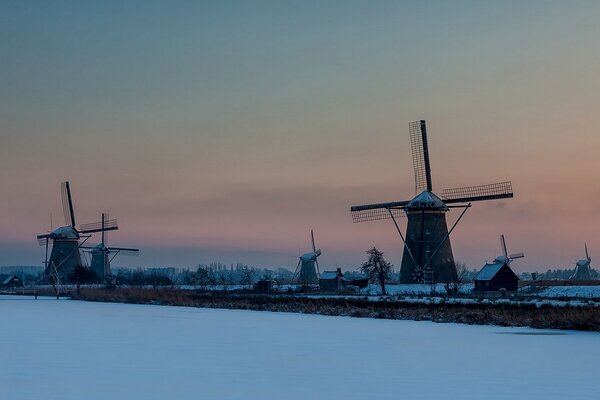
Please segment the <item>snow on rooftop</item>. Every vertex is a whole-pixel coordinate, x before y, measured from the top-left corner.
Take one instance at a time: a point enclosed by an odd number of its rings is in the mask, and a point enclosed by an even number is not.
[[[405,208],[412,209],[418,209],[425,208],[432,209],[448,210],[448,208],[440,198],[436,195],[431,192],[427,191],[423,191],[409,202]]]
[[[64,226],[58,228],[51,232],[53,233],[51,234],[59,238],[66,239],[75,239],[79,238],[79,236],[73,227],[69,226]]]
[[[477,280],[484,281],[491,280],[500,270],[505,264],[501,262],[496,262],[492,263],[486,263],[476,276],[472,280]]]

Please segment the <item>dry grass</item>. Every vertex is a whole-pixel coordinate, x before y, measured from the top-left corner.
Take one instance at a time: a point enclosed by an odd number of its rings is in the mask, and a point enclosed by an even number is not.
[[[504,326],[527,326],[537,328],[600,331],[600,309],[592,306],[574,307],[537,306],[532,304],[416,304],[397,301],[367,301],[361,298],[346,299],[256,295],[252,294],[204,293],[180,290],[131,288],[103,289],[82,288],[80,294],[72,297],[80,300],[145,304],[171,305],[210,308],[237,309],[280,312],[292,312],[328,315],[392,319],[423,320],[485,325],[490,324]]]

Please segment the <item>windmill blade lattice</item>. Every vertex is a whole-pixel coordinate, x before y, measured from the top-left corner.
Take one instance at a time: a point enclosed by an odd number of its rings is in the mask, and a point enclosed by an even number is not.
[[[415,189],[416,193],[426,190],[428,191],[432,191],[432,183],[430,163],[426,127],[425,119],[409,123],[409,129],[412,153],[413,164],[415,179]]]
[[[446,189],[442,190],[441,197],[445,204],[473,202],[477,201],[494,200],[508,198],[512,198],[513,196],[512,183],[509,181],[497,183],[465,187]]]

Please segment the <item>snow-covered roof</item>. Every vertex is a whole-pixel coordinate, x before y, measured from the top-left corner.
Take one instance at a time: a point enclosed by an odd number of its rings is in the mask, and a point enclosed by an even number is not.
[[[484,281],[491,280],[500,270],[507,263],[497,262],[492,263],[486,263],[483,267],[473,279],[473,280],[477,280]]]
[[[329,280],[336,279],[338,276],[338,272],[336,271],[323,271],[320,275],[320,279],[326,279],[324,280],[331,279]]]
[[[406,206],[406,208],[411,209],[422,209],[424,208],[429,209],[433,209],[448,210],[448,208],[442,200],[437,196],[431,192],[427,191],[423,191],[409,202]]]
[[[58,238],[67,239],[78,239],[79,237],[78,233],[77,232],[73,227],[69,226],[63,226],[65,227],[60,227],[56,229],[51,233],[54,237]]]
[[[12,279],[16,277],[16,275],[12,274],[10,275],[4,280],[2,284],[5,285],[9,284]]]

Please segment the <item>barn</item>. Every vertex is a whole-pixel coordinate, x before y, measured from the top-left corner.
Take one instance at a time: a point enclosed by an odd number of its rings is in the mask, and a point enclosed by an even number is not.
[[[319,286],[322,291],[337,291],[342,290],[346,288],[347,281],[344,275],[341,271],[341,268],[337,268],[337,271],[325,271],[320,274],[319,282]]]
[[[492,263],[486,263],[473,279],[474,283],[474,290],[482,292],[485,291],[498,291],[503,290],[516,292],[518,289],[518,277],[506,262],[496,261]]]

